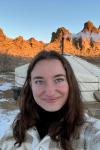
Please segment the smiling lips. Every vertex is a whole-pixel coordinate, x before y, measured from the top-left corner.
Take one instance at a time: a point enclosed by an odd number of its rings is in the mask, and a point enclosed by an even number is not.
[[[55,102],[59,99],[57,98],[45,98],[47,99],[42,99],[45,101],[49,103]]]

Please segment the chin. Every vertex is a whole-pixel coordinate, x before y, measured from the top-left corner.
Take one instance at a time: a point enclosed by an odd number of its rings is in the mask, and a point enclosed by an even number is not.
[[[51,108],[42,108],[45,110],[49,112],[55,112],[60,110],[62,108],[53,108],[55,109]]]

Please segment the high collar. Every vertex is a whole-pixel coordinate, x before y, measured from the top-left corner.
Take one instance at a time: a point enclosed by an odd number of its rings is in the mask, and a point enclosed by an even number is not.
[[[40,140],[41,139],[48,134],[48,131],[50,127],[51,126],[55,123],[59,122],[59,121],[62,117],[63,119],[64,109],[63,107],[61,110],[53,112],[49,112],[45,110],[39,106],[38,107],[37,112],[38,110],[39,120],[37,122],[36,127],[40,136]]]
[[[45,110],[39,106],[38,105],[38,109],[37,109],[39,116],[39,120],[43,121],[48,122],[48,121],[52,123],[53,122],[57,121],[62,117],[63,117],[64,112],[64,108],[63,108],[59,110],[54,112],[50,112]]]

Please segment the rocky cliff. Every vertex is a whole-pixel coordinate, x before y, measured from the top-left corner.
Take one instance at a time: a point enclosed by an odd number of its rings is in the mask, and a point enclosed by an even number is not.
[[[94,26],[94,25],[91,21],[87,21],[84,25],[83,29],[78,33],[77,34],[73,34],[67,29],[63,27],[58,28],[57,31],[52,33],[52,35],[50,43],[47,44],[41,41],[38,41],[35,39],[33,37],[28,40],[23,40],[25,39],[21,36],[18,37],[14,39],[8,38],[4,33],[2,29],[0,29],[0,53],[6,53],[10,55],[19,56],[31,57],[35,55],[35,54],[43,49],[54,50],[61,52],[62,48],[65,53],[69,53],[77,55],[86,56],[100,56],[100,25],[98,28]]]

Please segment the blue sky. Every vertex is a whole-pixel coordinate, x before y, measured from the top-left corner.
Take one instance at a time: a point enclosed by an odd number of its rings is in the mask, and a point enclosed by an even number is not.
[[[56,32],[57,29],[62,26],[68,29],[73,33],[77,33],[81,31],[86,21],[91,20],[97,28],[100,24],[100,0],[49,0],[1,0],[0,3],[0,28],[2,28],[4,32],[7,36],[11,38],[15,38],[21,35],[23,36],[25,40],[29,39],[29,38],[33,37],[38,40],[46,42],[50,42],[52,32]]]

